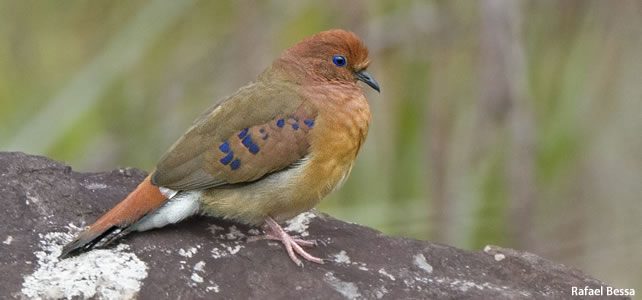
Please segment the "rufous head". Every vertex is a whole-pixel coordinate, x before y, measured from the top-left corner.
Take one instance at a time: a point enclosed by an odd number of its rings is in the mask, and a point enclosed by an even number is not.
[[[308,80],[325,81],[344,83],[362,81],[374,89],[380,91],[379,84],[366,70],[369,65],[368,49],[358,36],[351,32],[339,29],[334,29],[318,33],[303,40],[285,51],[276,63],[281,64],[287,64],[297,67],[287,69],[293,70],[301,77]]]

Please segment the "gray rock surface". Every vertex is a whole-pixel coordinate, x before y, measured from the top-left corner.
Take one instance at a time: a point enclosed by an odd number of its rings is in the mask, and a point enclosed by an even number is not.
[[[0,153],[0,219],[2,223],[0,230],[0,298],[83,298],[196,299],[200,298],[271,299],[343,299],[347,298],[388,299],[490,299],[575,298],[570,295],[572,286],[598,288],[607,285],[576,270],[547,260],[530,253],[490,246],[482,251],[472,252],[430,242],[386,236],[372,229],[343,222],[317,212],[303,214],[289,224],[289,230],[305,237],[323,240],[327,245],[312,249],[311,253],[328,259],[325,265],[306,263],[303,268],[295,267],[279,244],[265,241],[245,242],[247,236],[256,235],[259,231],[213,218],[197,217],[167,228],[134,234],[107,249],[94,251],[63,261],[57,259],[61,246],[85,225],[91,222],[125,196],[145,175],[144,171],[124,169],[101,173],[79,173],[64,165],[46,158],[18,153]]]

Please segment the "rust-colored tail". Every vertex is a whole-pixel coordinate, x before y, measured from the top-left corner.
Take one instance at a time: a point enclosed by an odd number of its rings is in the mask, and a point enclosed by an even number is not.
[[[159,188],[155,186],[151,183],[150,176],[148,176],[138,185],[136,189],[117,205],[101,217],[87,229],[79,234],[75,239],[63,247],[61,258],[72,256],[91,249],[98,243],[106,239],[101,245],[105,245],[129,232],[127,228],[147,214],[161,206],[166,201],[166,197],[160,192]]]

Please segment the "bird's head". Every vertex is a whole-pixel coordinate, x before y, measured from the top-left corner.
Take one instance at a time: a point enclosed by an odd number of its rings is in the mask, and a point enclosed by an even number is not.
[[[298,77],[304,80],[324,81],[344,83],[362,81],[374,89],[380,91],[378,82],[366,70],[370,62],[367,48],[357,35],[348,31],[336,29],[321,32],[305,39],[285,51],[275,64],[286,67],[290,72],[294,71]]]

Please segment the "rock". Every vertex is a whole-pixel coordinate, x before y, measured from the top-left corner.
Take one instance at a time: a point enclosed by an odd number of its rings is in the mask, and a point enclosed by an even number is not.
[[[119,299],[124,298],[154,299],[233,298],[272,299],[276,298],[331,299],[357,298],[378,299],[422,299],[431,298],[488,299],[572,298],[571,287],[607,288],[605,284],[578,271],[526,252],[489,246],[483,251],[472,252],[430,242],[386,236],[372,229],[340,221],[319,212],[304,213],[290,222],[288,228],[302,236],[321,240],[326,244],[312,249],[311,253],[328,259],[324,266],[306,262],[303,268],[296,267],[289,259],[280,244],[265,241],[245,242],[246,237],[258,234],[257,230],[214,218],[196,217],[176,225],[157,230],[133,234],[107,249],[97,250],[63,261],[57,259],[61,246],[83,227],[94,220],[120,200],[144,178],[145,173],[135,169],[123,169],[101,173],[79,173],[64,165],[46,158],[18,153],[0,153],[0,190],[1,196],[0,225],[0,294],[1,298],[62,298],[66,297]]]

